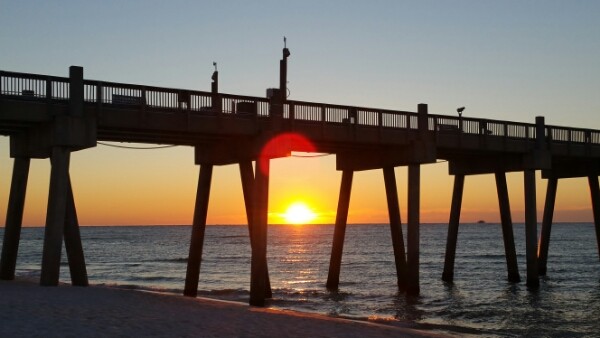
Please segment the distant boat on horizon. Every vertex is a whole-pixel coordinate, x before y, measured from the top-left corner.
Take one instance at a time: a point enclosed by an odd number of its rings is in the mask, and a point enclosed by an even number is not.
[[[485,224],[486,223],[485,220],[479,220],[478,219],[477,224]]]

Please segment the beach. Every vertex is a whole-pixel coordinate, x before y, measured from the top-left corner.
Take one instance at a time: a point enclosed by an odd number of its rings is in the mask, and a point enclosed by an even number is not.
[[[271,312],[298,314],[312,313],[318,318],[344,318],[424,331],[409,331],[419,335],[437,332],[491,336],[590,336],[599,332],[600,291],[597,272],[598,260],[593,224],[566,223],[554,225],[555,240],[547,277],[542,279],[539,291],[530,293],[525,283],[511,283],[506,280],[506,268],[499,224],[461,224],[461,240],[463,251],[457,258],[455,281],[451,284],[441,282],[447,224],[429,224],[420,229],[423,242],[420,296],[416,298],[397,292],[392,245],[372,245],[368,243],[389,243],[389,225],[352,225],[348,227],[339,291],[331,292],[326,287],[333,226],[314,226],[310,227],[278,226],[270,228],[269,269],[274,298],[268,302]],[[68,336],[70,331],[101,335],[127,335],[140,326],[157,335],[167,335],[170,330],[202,331],[204,336],[217,331],[220,336],[268,336],[277,321],[251,326],[230,320],[262,310],[247,307],[249,297],[250,255],[247,226],[212,226],[207,228],[198,294],[212,304],[233,304],[241,310],[225,310],[209,322],[200,320],[215,310],[179,309],[198,306],[206,309],[205,300],[182,298],[187,259],[187,247],[181,243],[189,243],[190,227],[81,227],[81,233],[85,248],[88,277],[92,288],[74,288],[67,285],[56,288],[38,287],[44,228],[22,228],[16,282],[0,282],[0,336],[42,336],[48,326],[55,335]],[[158,305],[133,307],[142,300],[127,301],[124,307],[111,292],[124,296],[130,293],[167,295]],[[514,226],[519,263],[524,261],[524,229],[522,223]],[[297,327],[295,321],[274,330],[288,335],[303,333],[285,327]],[[70,275],[66,263],[62,265],[60,281],[69,283]],[[175,299],[181,299],[182,305],[172,306],[175,310],[161,309]],[[230,325],[240,325],[232,334],[227,335]],[[80,297],[86,302],[86,306],[76,307]],[[371,329],[367,336],[377,336],[377,329]],[[315,326],[299,323],[301,329]],[[62,304],[55,309],[48,307],[52,304]],[[157,308],[158,314],[145,313]],[[20,285],[31,281],[30,288]],[[205,328],[212,323],[221,327]],[[246,321],[261,323],[257,318]],[[57,313],[56,317],[48,317],[50,313]]]
[[[56,287],[42,287],[31,281],[17,279],[13,281],[0,281],[0,337],[131,337],[135,336],[154,337],[443,337],[443,334],[375,323],[335,318],[322,315],[302,313],[294,311],[252,307],[241,303],[200,298],[190,298],[178,295],[98,286],[78,287],[63,285]]]

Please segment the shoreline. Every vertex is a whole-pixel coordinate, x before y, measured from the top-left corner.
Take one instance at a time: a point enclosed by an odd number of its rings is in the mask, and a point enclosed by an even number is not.
[[[191,228],[192,224],[79,224],[80,228],[120,227],[124,228],[131,227],[187,227]],[[485,225],[501,225],[501,220],[484,220],[484,223],[479,223],[480,220],[461,221],[460,225],[476,225],[480,224]],[[206,224],[207,227],[225,227],[229,226],[236,227],[246,227],[249,225],[242,223],[237,224],[229,223],[212,223],[210,224]],[[365,223],[361,222],[353,223],[348,223],[347,226],[376,226],[390,223],[387,221],[380,222],[371,222]],[[594,224],[593,220],[588,220],[584,221],[558,221],[552,223],[554,224]],[[424,226],[437,225],[447,226],[447,221],[433,222],[423,222],[420,224]],[[300,226],[329,226],[333,227],[336,223],[311,223],[307,224],[303,224]],[[22,228],[45,228],[45,224],[35,224],[33,225],[23,225]],[[278,223],[270,223],[269,226],[298,226],[294,224]],[[513,225],[522,225],[526,223],[523,221],[513,221]],[[6,226],[0,225],[0,229],[2,229]]]
[[[0,323],[0,336],[40,336],[48,337],[81,336],[87,337],[108,336],[126,336],[229,337],[388,337],[392,336],[411,337],[447,337],[447,332],[420,330],[375,322],[332,317],[324,315],[287,310],[253,307],[240,303],[209,298],[191,298],[168,293],[143,290],[133,290],[107,286],[73,287],[69,284],[62,284],[57,287],[42,287],[32,281],[17,277],[15,281],[0,281]]]

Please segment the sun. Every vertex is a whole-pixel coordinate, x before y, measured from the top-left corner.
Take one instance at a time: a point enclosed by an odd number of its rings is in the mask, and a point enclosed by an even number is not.
[[[309,223],[316,218],[316,214],[303,202],[295,202],[290,205],[287,209],[283,216],[285,220],[288,224],[305,224]]]

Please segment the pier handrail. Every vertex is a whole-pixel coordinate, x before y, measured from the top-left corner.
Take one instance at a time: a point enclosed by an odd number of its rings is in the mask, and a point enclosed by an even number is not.
[[[145,108],[197,111],[211,110],[215,99],[220,100],[219,111],[212,111],[217,114],[231,114],[240,113],[238,107],[239,103],[248,103],[255,106],[254,113],[260,117],[268,117],[270,113],[270,102],[268,98],[222,93],[214,93],[202,91],[130,84],[95,80],[84,80],[84,101],[89,103],[139,105]],[[414,130],[418,129],[418,114],[413,112],[292,100],[286,100],[283,108],[284,118],[299,121],[331,123]],[[428,114],[428,130],[435,132],[501,137],[515,139],[525,139],[534,140],[536,136],[536,124],[528,123],[434,114]],[[17,99],[28,100],[67,101],[69,97],[69,78],[8,71],[0,71],[0,95]],[[547,142],[583,143],[600,144],[600,130],[545,125],[545,135]]]

